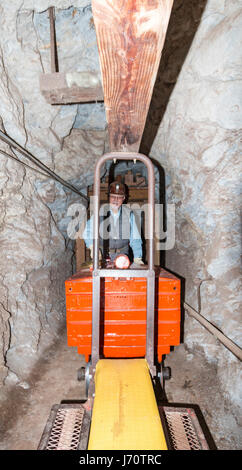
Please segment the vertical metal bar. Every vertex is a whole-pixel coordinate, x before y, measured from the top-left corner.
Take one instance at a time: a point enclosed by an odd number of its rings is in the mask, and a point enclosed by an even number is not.
[[[49,7],[48,12],[49,10],[50,28],[50,38],[51,58],[51,73],[55,73],[58,72],[58,65],[57,52],[56,41],[55,24],[54,7]]]
[[[93,273],[92,284],[93,291],[92,294],[92,352],[91,356],[92,362],[92,368],[95,368],[100,356],[100,276],[97,275],[98,273],[94,271]]]
[[[98,269],[99,265],[99,219],[100,197],[100,171],[101,167],[100,160],[99,161],[95,168],[94,177],[93,200],[93,269],[94,271]]]
[[[148,175],[148,229],[149,227],[148,236],[149,239],[148,242],[149,251],[148,256],[148,265],[149,271],[147,279],[147,304],[146,327],[146,359],[149,366],[152,375],[155,375],[154,366],[154,332],[155,310],[155,283],[154,260],[154,215],[155,197],[154,193],[155,181],[154,171],[152,162],[148,159],[147,165]]]
[[[148,238],[149,240],[148,245],[149,249],[148,258],[148,266],[149,270],[153,270],[154,268],[154,192],[155,182],[154,171],[153,166],[151,161],[146,156],[147,160],[144,163],[146,164],[148,172]]]
[[[155,274],[153,270],[150,270],[148,274],[147,281],[147,305],[146,328],[146,359],[150,368],[150,369],[153,374],[154,358],[154,323],[155,301]]]
[[[100,356],[100,282],[101,282],[99,274],[98,276],[99,260],[99,218],[100,196],[100,170],[102,163],[99,161],[95,168],[94,178],[93,205],[93,274],[92,279],[93,283],[92,306],[92,368],[95,368]]]

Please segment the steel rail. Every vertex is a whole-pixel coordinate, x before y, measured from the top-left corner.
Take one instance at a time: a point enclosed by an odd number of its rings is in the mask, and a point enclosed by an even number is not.
[[[228,349],[241,361],[242,361],[242,349],[238,346],[231,340],[227,337],[212,324],[204,317],[192,307],[184,301],[184,309],[201,324],[212,334]]]

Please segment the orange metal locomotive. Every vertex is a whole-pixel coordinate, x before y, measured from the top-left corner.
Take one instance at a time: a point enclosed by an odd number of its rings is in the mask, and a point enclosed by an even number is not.
[[[101,292],[101,320],[100,325],[101,337],[100,352],[105,358],[118,357],[122,358],[145,357],[146,343],[146,278],[124,278],[120,279],[106,278],[102,281]],[[84,354],[87,363],[91,354],[92,324],[92,274],[89,269],[83,269],[66,281],[66,304],[68,345],[78,347],[78,354]],[[156,280],[155,285],[156,289],[155,304],[155,352],[158,362],[162,362],[162,355],[170,353],[170,346],[178,345],[180,337],[180,282],[175,276],[160,268],[156,268]]]
[[[133,154],[110,153],[100,158],[95,169],[94,186],[96,206],[94,208],[94,260],[92,273],[88,267],[66,280],[66,302],[68,346],[77,346],[79,354],[84,354],[87,363],[91,355],[91,362],[94,369],[99,357],[110,358],[122,358],[145,357],[152,371],[156,364],[162,362],[162,355],[170,353],[170,347],[179,344],[180,334],[180,280],[165,270],[154,266],[153,252],[154,248],[154,173],[151,161],[142,154]],[[99,239],[100,172],[103,163],[111,158],[126,159],[131,159],[135,157],[145,163],[148,169],[149,191],[148,197],[150,205],[148,225],[150,231],[148,235],[149,247],[148,265],[141,266],[137,269],[131,265],[129,269],[99,269],[98,253]]]

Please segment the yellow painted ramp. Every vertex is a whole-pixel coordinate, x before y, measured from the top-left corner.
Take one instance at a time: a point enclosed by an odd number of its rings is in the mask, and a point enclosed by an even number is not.
[[[90,450],[111,450],[115,449],[122,450],[166,450],[167,448],[151,380],[147,363],[145,359],[105,359],[99,361],[96,368],[95,379],[95,395],[92,418],[88,448]]]

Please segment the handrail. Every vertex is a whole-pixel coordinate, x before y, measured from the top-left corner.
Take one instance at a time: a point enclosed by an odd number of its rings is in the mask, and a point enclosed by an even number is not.
[[[92,369],[94,372],[96,364],[99,359],[100,335],[100,280],[101,276],[106,277],[112,276],[112,270],[99,269],[99,262],[98,258],[99,248],[99,220],[100,198],[100,171],[103,164],[109,160],[139,160],[146,165],[148,174],[148,202],[149,206],[148,217],[148,244],[149,248],[148,257],[148,268],[146,272],[143,269],[142,273],[147,280],[147,306],[146,329],[146,358],[152,375],[155,375],[154,356],[154,329],[155,307],[155,282],[154,259],[154,206],[155,202],[154,193],[154,182],[155,184],[154,170],[152,162],[148,157],[142,154],[134,152],[111,152],[100,157],[95,166],[94,177],[93,196],[94,194],[93,209],[93,272],[92,276],[93,282],[92,286],[93,290],[92,303]],[[141,275],[140,270],[129,269],[134,278]],[[122,277],[122,270],[119,270],[120,274],[114,269],[115,276]]]

